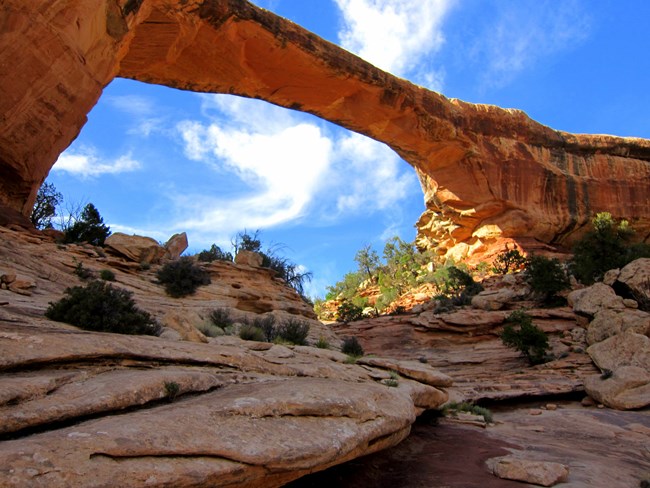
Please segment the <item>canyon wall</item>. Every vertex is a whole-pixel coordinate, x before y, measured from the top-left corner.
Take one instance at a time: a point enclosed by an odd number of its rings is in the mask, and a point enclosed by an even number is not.
[[[387,144],[416,169],[422,184],[427,209],[418,223],[420,246],[437,248],[439,253],[458,256],[477,253],[504,238],[564,245],[581,235],[592,214],[602,210],[630,220],[641,239],[650,240],[650,140],[599,135],[576,135],[557,131],[531,120],[524,112],[450,99],[385,72],[283,18],[241,0],[69,0],[39,5],[21,0],[6,0],[0,7],[0,120],[4,129],[0,134],[0,203],[28,215],[39,186],[62,151],[74,140],[105,86],[117,76],[198,92],[225,93],[263,99],[281,106],[308,112]]]

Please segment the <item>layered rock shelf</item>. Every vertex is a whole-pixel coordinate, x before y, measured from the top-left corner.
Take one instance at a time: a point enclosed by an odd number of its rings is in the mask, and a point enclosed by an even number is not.
[[[0,116],[4,129],[0,135],[0,203],[27,216],[37,191],[57,157],[75,138],[105,86],[117,76],[193,91],[232,94],[263,99],[281,106],[308,112],[387,144],[416,169],[422,183],[427,209],[418,223],[420,245],[456,257],[483,253],[507,239],[528,245],[543,243],[567,244],[581,234],[594,212],[605,211],[630,220],[642,240],[650,237],[650,140],[599,135],[576,135],[557,131],[533,121],[521,111],[467,103],[445,97],[387,73],[285,19],[242,0],[83,0],[43,5],[19,0],[6,0],[0,7],[3,25],[0,41],[0,65],[13,67],[0,73]]]

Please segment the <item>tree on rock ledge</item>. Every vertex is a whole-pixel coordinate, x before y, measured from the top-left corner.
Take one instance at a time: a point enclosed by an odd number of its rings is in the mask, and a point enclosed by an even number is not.
[[[87,242],[96,246],[103,246],[106,238],[111,234],[110,229],[104,222],[95,206],[91,202],[84,207],[79,219],[66,231],[65,235],[64,242],[68,243]]]

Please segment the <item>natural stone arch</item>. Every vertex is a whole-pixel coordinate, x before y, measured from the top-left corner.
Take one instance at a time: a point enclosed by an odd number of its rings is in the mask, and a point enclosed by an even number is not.
[[[8,96],[0,100],[0,115],[7,128],[0,136],[0,186],[2,203],[27,215],[37,190],[58,156],[75,138],[105,85],[117,76],[194,91],[237,94],[308,112],[387,144],[416,169],[423,187],[427,209],[420,222],[420,233],[445,252],[455,249],[469,254],[498,237],[531,237],[546,243],[566,243],[579,232],[594,211],[610,211],[614,216],[629,218],[645,237],[650,235],[650,140],[605,136],[572,135],[537,124],[520,111],[452,100],[389,74],[283,18],[241,0],[74,0],[36,7],[19,0],[7,0],[0,9],[3,19],[0,66],[13,66],[10,74],[0,72],[0,87]]]

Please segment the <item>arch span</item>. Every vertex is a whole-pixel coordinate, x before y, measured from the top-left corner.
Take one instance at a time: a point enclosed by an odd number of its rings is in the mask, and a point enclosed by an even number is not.
[[[308,112],[387,144],[418,171],[428,209],[419,222],[421,240],[446,252],[472,253],[499,237],[531,237],[546,243],[567,243],[580,232],[594,211],[610,211],[614,216],[629,218],[645,237],[650,234],[650,140],[598,135],[576,135],[557,131],[533,121],[524,112],[448,99],[383,71],[289,21],[242,0],[73,0],[36,6],[37,2],[6,0],[0,8],[0,16],[4,19],[0,44],[0,84],[3,94],[0,112],[5,129],[0,135],[0,186],[2,203],[27,215],[37,191],[58,156],[76,136],[104,87],[117,76],[193,91],[233,94],[262,99],[278,105]]]

